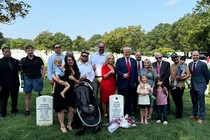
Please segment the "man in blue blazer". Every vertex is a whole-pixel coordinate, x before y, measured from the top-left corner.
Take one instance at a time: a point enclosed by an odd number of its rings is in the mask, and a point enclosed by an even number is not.
[[[124,57],[118,59],[116,63],[117,82],[118,94],[125,96],[124,97],[125,104],[124,105],[124,113],[130,115],[131,115],[132,101],[133,95],[138,77],[137,70],[137,64],[135,59],[130,57],[131,53],[131,48],[125,47],[123,50]]]
[[[197,123],[203,123],[205,112],[205,95],[204,93],[206,89],[210,79],[209,80],[210,75],[209,71],[207,67],[206,63],[203,62],[199,60],[199,53],[196,51],[195,50],[192,54],[193,62],[190,62],[189,64],[189,68],[191,75],[191,87],[190,92],[192,104],[193,107],[192,114],[191,118],[196,118],[198,117]],[[199,111],[197,110],[199,109]],[[199,114],[197,113],[199,112]],[[199,108],[198,107],[199,105]]]

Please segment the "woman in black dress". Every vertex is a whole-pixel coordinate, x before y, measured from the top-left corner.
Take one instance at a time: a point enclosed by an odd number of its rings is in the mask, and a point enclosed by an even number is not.
[[[75,84],[78,84],[79,82],[80,73],[75,60],[73,56],[66,56],[65,59],[65,72],[64,76],[60,77],[60,79],[66,81],[70,84],[70,88],[69,89],[65,94],[65,98],[62,97],[60,93],[64,88],[64,86],[61,86],[57,80],[56,82],[55,91],[53,95],[54,103],[54,111],[58,113],[58,117],[60,124],[61,128],[60,129],[63,133],[67,132],[66,128],[70,130],[72,130],[71,124],[72,124],[73,119],[75,111],[75,106],[76,108],[75,101],[75,94],[74,90]],[[65,126],[64,119],[64,110],[67,110],[68,112],[68,122],[67,126]]]

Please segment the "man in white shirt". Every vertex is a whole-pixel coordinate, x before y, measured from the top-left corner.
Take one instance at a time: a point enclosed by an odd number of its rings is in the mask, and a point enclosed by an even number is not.
[[[82,80],[88,79],[90,82],[94,82],[93,81],[95,77],[95,74],[93,70],[92,66],[88,61],[89,53],[85,51],[82,51],[81,54],[79,61],[77,63],[80,73],[81,77],[79,78]]]
[[[97,101],[98,99],[98,94],[100,86],[101,78],[102,80],[101,69],[102,67],[105,62],[106,57],[108,54],[109,53],[105,52],[105,43],[103,42],[99,42],[98,47],[98,51],[93,53],[90,57],[90,64],[92,65],[93,69],[95,72],[95,76],[93,84],[94,86],[94,95],[96,98]]]
[[[50,84],[53,85],[54,84],[54,80],[53,82],[52,77],[53,71],[55,67],[54,63],[54,59],[57,57],[60,57],[62,60],[63,61],[65,57],[66,56],[62,54],[61,51],[61,46],[59,44],[55,44],[54,43],[53,48],[55,52],[55,53],[52,54],[48,59],[48,65],[47,69],[48,77]]]

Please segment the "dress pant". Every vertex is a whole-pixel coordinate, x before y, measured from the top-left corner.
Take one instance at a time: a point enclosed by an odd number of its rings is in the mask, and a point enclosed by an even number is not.
[[[18,111],[17,106],[18,98],[19,86],[15,86],[17,87],[6,88],[2,88],[1,96],[0,97],[1,97],[2,107],[1,112],[1,116],[4,117],[7,115],[7,105],[9,96],[10,94],[11,100],[11,109],[12,107],[11,113],[17,113]]]
[[[173,91],[171,86],[171,92],[172,98],[175,104],[176,109],[175,116],[176,114],[176,118],[182,118],[183,108],[183,95],[185,87],[180,87],[182,88],[178,87],[175,89]]]
[[[124,114],[132,115],[131,114],[132,106],[133,96],[134,88],[133,90],[129,84],[128,87],[124,88],[118,88],[118,93],[119,95],[123,95],[124,97]]]
[[[205,119],[204,118],[205,112],[205,96],[204,92],[203,92],[199,90],[196,90],[192,85],[192,88],[190,90],[191,100],[193,107],[192,115],[195,116],[199,115],[198,116],[198,119],[201,120]],[[199,110],[199,114],[198,115],[198,110]],[[199,109],[198,108],[199,105]]]
[[[94,95],[95,97],[97,102],[99,102],[99,97],[98,96],[100,93],[100,85],[102,78],[101,76],[97,76],[94,78],[93,85],[94,91]]]

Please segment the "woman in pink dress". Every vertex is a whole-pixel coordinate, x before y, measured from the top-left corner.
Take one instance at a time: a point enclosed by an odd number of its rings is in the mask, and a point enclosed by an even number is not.
[[[109,105],[109,96],[115,94],[116,87],[115,70],[115,65],[114,67],[115,60],[113,55],[112,54],[108,54],[106,58],[105,63],[102,67],[102,72],[101,89],[101,93],[100,97],[102,105],[104,116],[104,117],[108,117]]]

